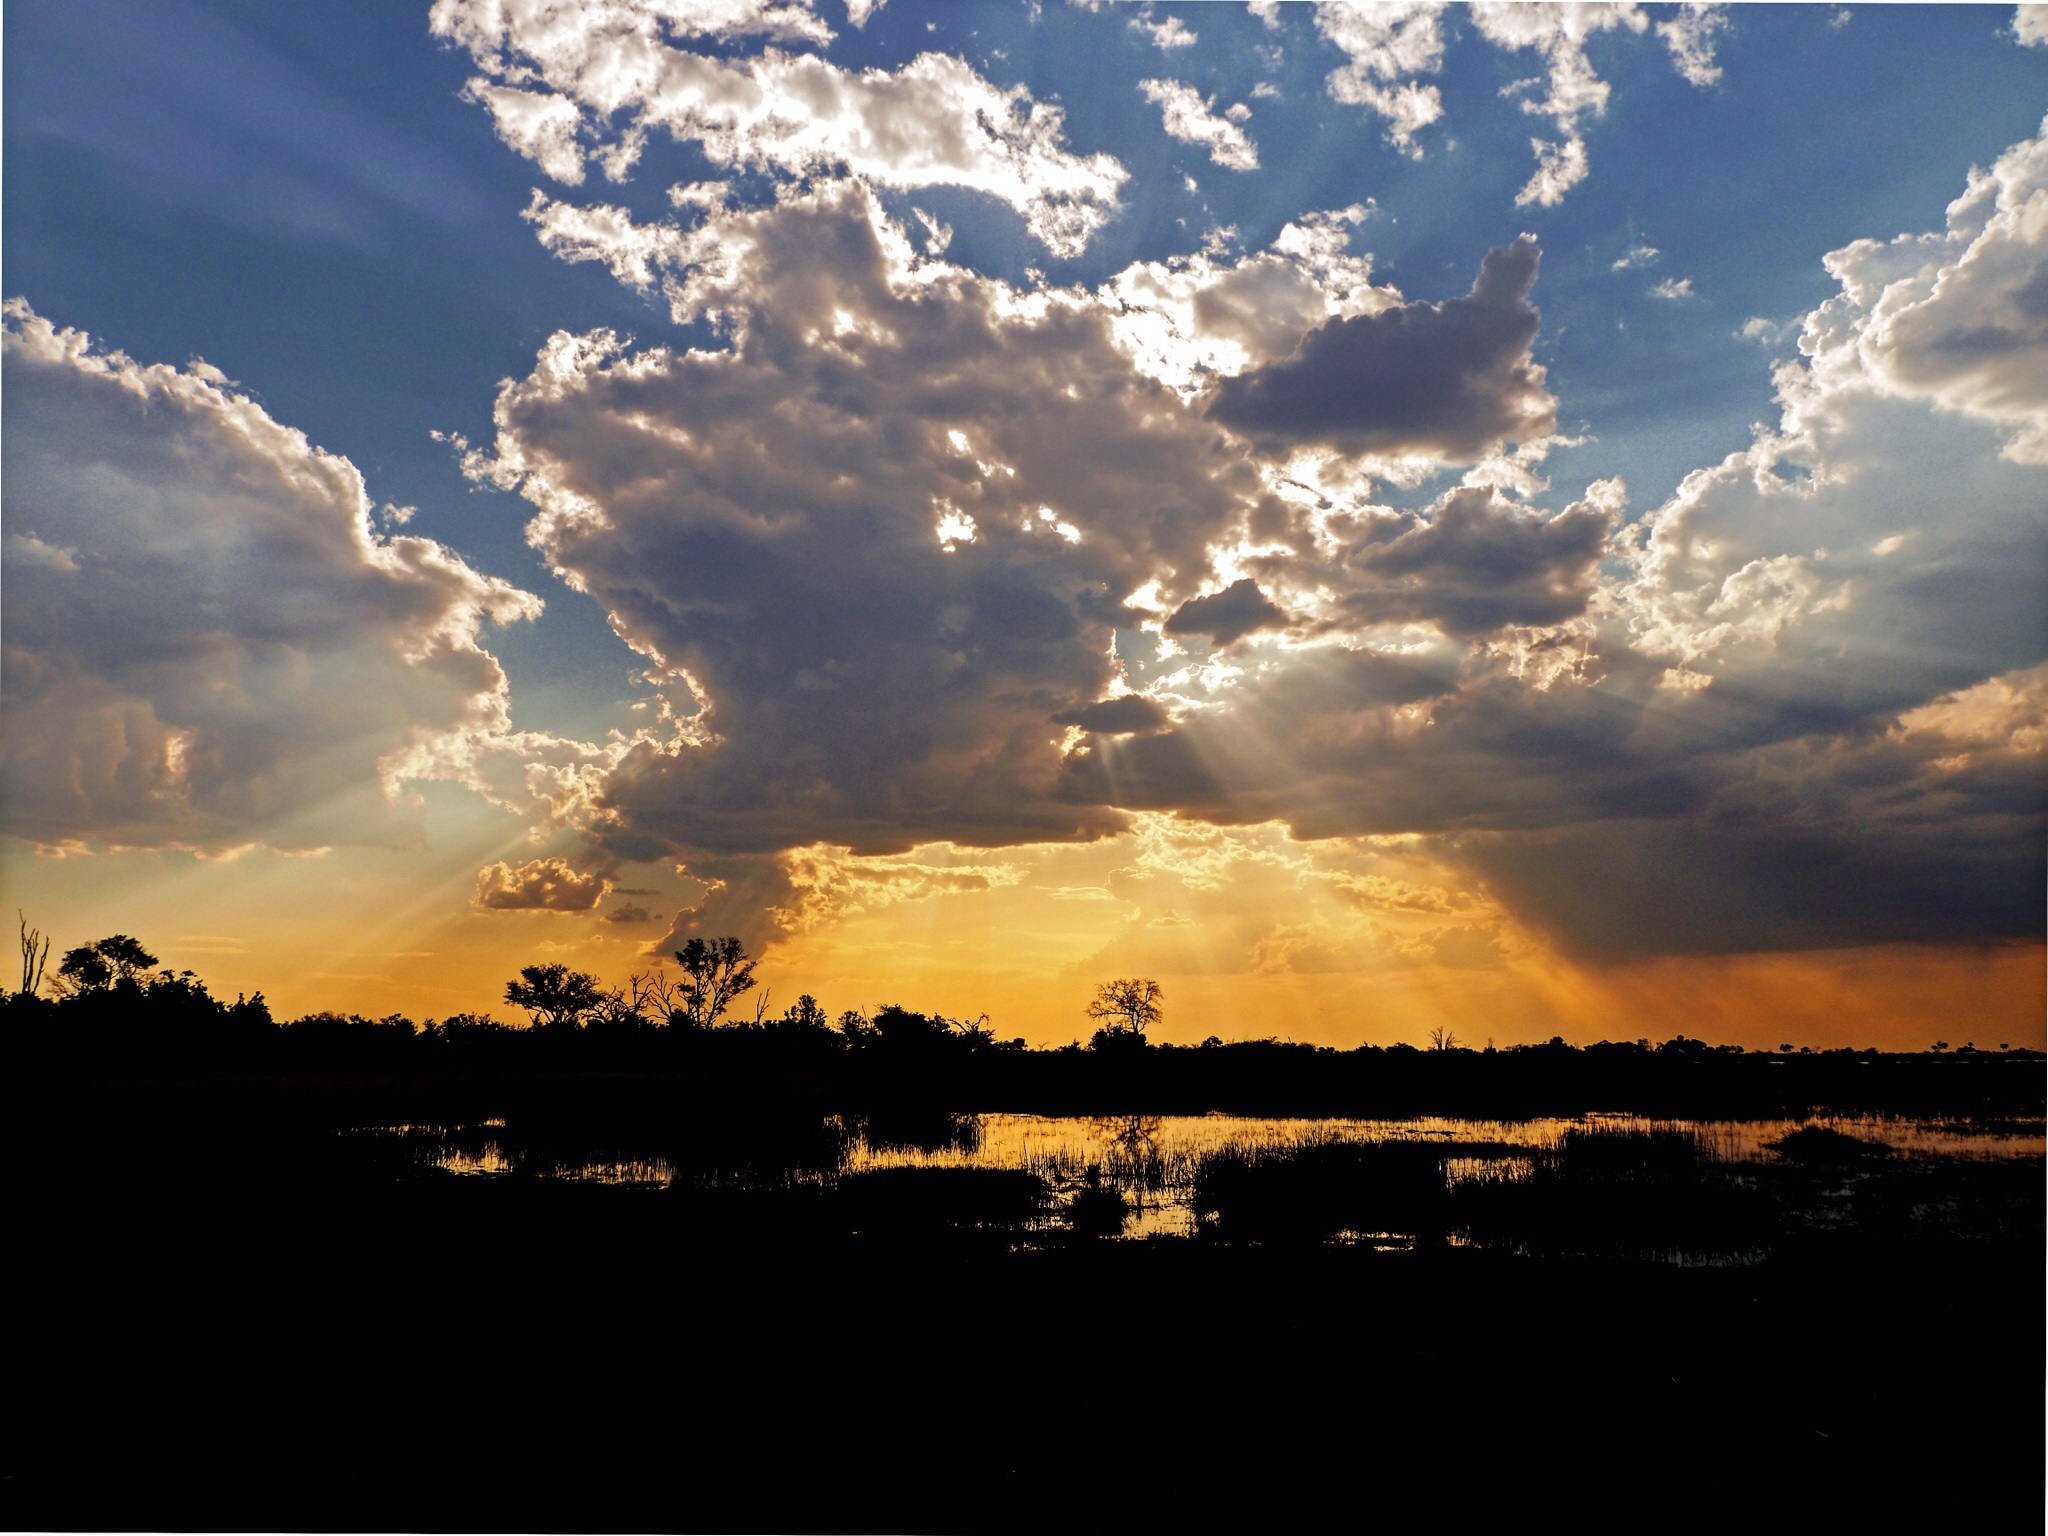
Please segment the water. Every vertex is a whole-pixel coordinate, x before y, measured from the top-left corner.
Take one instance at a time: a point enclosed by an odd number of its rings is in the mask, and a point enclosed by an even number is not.
[[[1252,1117],[1214,1113],[1208,1115],[1095,1117],[1004,1114],[940,1116],[907,1130],[848,1118],[829,1120],[824,1145],[837,1147],[837,1157],[785,1163],[740,1157],[683,1167],[668,1158],[615,1148],[580,1159],[553,1147],[544,1159],[521,1147],[499,1119],[460,1127],[389,1126],[353,1133],[397,1140],[423,1159],[456,1174],[491,1178],[526,1170],[554,1178],[649,1186],[691,1183],[760,1184],[831,1181],[839,1175],[904,1167],[1006,1169],[1038,1175],[1051,1191],[1054,1225],[1092,1177],[1121,1194],[1132,1209],[1122,1232],[1126,1238],[1186,1235],[1199,1226],[1192,1196],[1201,1160],[1227,1149],[1254,1157],[1328,1143],[1424,1143],[1443,1148],[1446,1181],[1521,1180],[1573,1130],[1677,1130],[1698,1136],[1713,1161],[1741,1179],[1745,1168],[1766,1171],[1782,1165],[1771,1144],[1804,1126],[1816,1125],[1892,1151],[1882,1167],[2040,1160],[2048,1149],[2040,1119],[1990,1123],[1871,1116],[1668,1122],[1619,1113],[1506,1121],[1428,1117],[1397,1119]],[[1867,1173],[1851,1170],[1809,1195],[1815,1206],[1801,1218],[1814,1226],[1827,1226]],[[1384,1234],[1350,1233],[1339,1237],[1396,1246],[1402,1240]]]

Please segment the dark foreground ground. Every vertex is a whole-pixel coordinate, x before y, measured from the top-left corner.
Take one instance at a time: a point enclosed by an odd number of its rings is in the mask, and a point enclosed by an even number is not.
[[[1044,1531],[1414,1524],[1454,1531],[1511,1522],[1640,1527],[2040,1530],[2043,1486],[2043,1269],[2038,1232],[2007,1241],[1833,1237],[1760,1264],[1690,1268],[1608,1259],[1534,1259],[1454,1247],[1403,1253],[1289,1240],[1097,1242],[1055,1232],[1021,1247],[1001,1229],[911,1222],[857,1233],[808,1193],[686,1193],[534,1179],[401,1178],[290,1155],[240,1159],[204,1126],[167,1119],[124,1135],[61,1136],[53,1119],[14,1154],[5,1525],[38,1529]]]

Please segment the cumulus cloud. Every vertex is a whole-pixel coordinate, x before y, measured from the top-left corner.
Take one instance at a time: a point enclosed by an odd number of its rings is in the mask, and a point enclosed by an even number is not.
[[[340,844],[409,842],[419,836],[418,807],[400,788],[427,757],[503,729],[509,712],[505,674],[478,641],[484,623],[537,615],[539,599],[475,570],[433,540],[379,533],[360,474],[228,387],[215,369],[140,365],[9,300],[5,307],[5,644],[0,716],[7,745],[0,775],[6,829],[34,841],[224,851],[256,842],[294,851]]]
[[[1161,106],[1164,131],[1174,139],[1205,147],[1215,165],[1244,172],[1258,168],[1257,150],[1238,124],[1250,113],[1240,105],[1219,116],[1194,87],[1175,81],[1148,79],[1140,82],[1140,90],[1145,99]]]
[[[1945,233],[1858,242],[1828,256],[1826,264],[1844,291],[1808,321],[1806,346],[1830,370],[1854,369],[1883,387],[2013,428],[2005,453],[2023,462],[2048,463],[2048,123],[2042,135],[2009,149],[1989,170],[1973,170],[1966,192],[1949,206]]]
[[[559,573],[593,596],[671,694],[665,731],[572,753],[530,782],[482,751],[475,774],[585,828],[602,858],[673,857],[711,888],[670,932],[739,932],[753,946],[875,905],[984,888],[1017,866],[964,850],[1087,840],[1161,820],[1239,840],[1395,839],[1494,891],[1512,915],[1571,951],[1600,957],[2010,935],[2038,925],[2044,754],[1995,744],[2033,739],[2048,635],[2037,574],[2048,562],[2042,467],[2028,459],[2029,379],[1932,338],[1996,331],[2025,355],[2031,145],[1972,182],[1945,232],[1830,257],[1843,294],[1805,320],[1801,360],[1778,370],[1781,420],[1632,525],[1616,480],[1553,513],[1531,503],[1556,408],[1533,356],[1536,249],[1527,238],[1489,254],[1470,296],[1426,304],[1379,286],[1346,244],[1365,207],[1298,221],[1269,251],[1134,265],[1095,288],[1017,290],[922,255],[862,185],[830,181],[645,242],[629,227],[563,226],[562,247],[663,287],[678,318],[717,317],[722,347],[632,350],[610,335],[558,336],[497,402],[497,440],[470,467],[535,504],[530,536]],[[1130,944],[1186,944],[1207,878],[1188,863],[1120,871],[1109,889],[1139,906]],[[1485,965],[1506,932],[1486,910],[1396,903],[1377,906],[1424,924],[1373,953]],[[1479,462],[1468,482],[1402,508],[1374,501],[1378,456],[1414,455],[1412,491],[1447,462]],[[1159,635],[1159,664],[1127,675],[1112,639],[1136,627]]]
[[[1285,225],[1268,249],[1236,261],[1223,261],[1216,252],[1132,264],[1097,290],[1119,343],[1141,370],[1191,399],[1209,387],[1215,375],[1229,375],[1287,356],[1306,333],[1330,318],[1375,312],[1400,302],[1398,291],[1371,283],[1372,259],[1348,249],[1356,228],[1372,215],[1369,204],[1307,213]]]
[[[1455,636],[1482,634],[1511,625],[1550,626],[1584,613],[1591,599],[1593,567],[1604,551],[1617,508],[1613,498],[1598,493],[1549,519],[1523,514],[1491,489],[1472,487],[1451,491],[1426,518],[1412,513],[1352,518],[1340,559],[1349,577],[1341,602],[1359,623],[1428,622]]]
[[[2012,23],[2014,38],[2023,46],[2048,46],[2048,4],[2029,3],[2016,5]]]
[[[582,872],[560,857],[527,860],[515,866],[501,861],[490,864],[479,872],[473,903],[488,910],[536,910],[567,913],[592,912],[612,889],[612,882],[602,875]]]
[[[628,175],[649,132],[697,146],[717,166],[799,179],[842,169],[882,187],[911,189],[950,184],[985,193],[1014,207],[1035,236],[1058,255],[1076,255],[1113,212],[1126,171],[1108,154],[1080,156],[1065,148],[1062,112],[1020,88],[998,89],[959,58],[928,52],[897,70],[848,71],[812,53],[781,51],[713,56],[677,44],[699,37],[719,45],[754,36],[787,43],[823,43],[831,33],[804,7],[738,1],[706,7],[604,1],[570,11],[498,0],[436,0],[429,19],[433,33],[467,49],[479,68],[466,93],[491,113],[502,140],[563,184],[579,185],[593,159],[616,181]]]
[[[1247,576],[1212,594],[1192,598],[1175,610],[1163,625],[1163,633],[1174,636],[1203,635],[1224,647],[1253,632],[1283,627],[1288,616],[1261,592],[1256,582]]]
[[[995,842],[1092,836],[1122,825],[1117,815],[1054,801],[1060,715],[1104,697],[1114,677],[1109,640],[1129,595],[1167,572],[1164,596],[1193,595],[1208,567],[1207,548],[1261,492],[1256,468],[1172,391],[1134,371],[1101,306],[1069,294],[1025,298],[957,269],[914,265],[908,246],[858,185],[840,184],[714,222],[723,254],[690,274],[690,298],[731,318],[731,352],[626,351],[611,336],[555,337],[533,375],[500,395],[495,458],[477,467],[536,503],[531,537],[557,569],[605,605],[622,637],[706,702],[693,742],[636,744],[604,772],[603,810],[655,846],[738,854],[826,841],[877,854],[941,836]]]
[[[1322,443],[1348,453],[1422,452],[1455,459],[1474,460],[1505,439],[1531,440],[1552,431],[1556,403],[1544,388],[1544,371],[1529,355],[1540,317],[1527,301],[1540,259],[1534,240],[1526,236],[1489,253],[1469,295],[1438,303],[1414,302],[1328,321],[1307,334],[1289,357],[1221,381],[1211,411],[1212,419],[1260,439],[1278,443]]]

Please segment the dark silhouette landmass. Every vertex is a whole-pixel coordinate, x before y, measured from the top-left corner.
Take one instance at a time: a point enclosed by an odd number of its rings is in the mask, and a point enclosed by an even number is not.
[[[1087,1046],[1031,1051],[988,1027],[895,1007],[829,1020],[818,1004],[722,1023],[745,957],[704,951],[707,986],[650,1021],[537,966],[518,982],[546,1024],[272,1016],[260,996],[228,1003],[134,947],[72,965],[67,996],[0,1001],[14,1308],[4,1477],[10,1526],[53,1529],[1049,1531],[1619,1519],[1657,1529],[1804,1524],[2029,1529],[2040,1519],[2043,1190],[2038,1158],[1923,1156],[1827,1119],[1831,1111],[2040,1133],[2044,1058],[2038,1051],[1734,1051],[1697,1042],[1337,1051],[1269,1040],[1170,1047],[1145,1040],[1142,989]],[[1224,1109],[1247,1115],[1568,1117],[1550,1141],[1296,1136],[1216,1145],[1176,1167],[1156,1143],[1154,1116]],[[1103,1159],[1084,1168],[961,1166],[995,1110],[1104,1116]],[[1801,1122],[1745,1161],[1691,1122],[1752,1117]],[[1170,1188],[1194,1216],[1186,1234],[1122,1241]],[[853,1147],[902,1154],[900,1166],[855,1163]]]

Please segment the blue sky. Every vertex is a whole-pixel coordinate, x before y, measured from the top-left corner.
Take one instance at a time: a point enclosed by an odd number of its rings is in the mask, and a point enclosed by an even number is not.
[[[474,574],[539,598],[544,612],[475,619],[475,649],[503,670],[488,705],[420,717],[412,745],[459,728],[549,739],[534,761],[584,772],[604,815],[556,809],[500,885],[542,891],[540,909],[596,917],[597,902],[661,871],[673,935],[719,920],[790,948],[832,922],[792,919],[790,860],[807,848],[899,859],[1130,836],[1130,816],[1176,816],[1189,825],[1283,827],[1305,845],[1325,838],[1522,836],[1566,841],[1668,814],[1654,787],[1682,773],[1643,744],[1667,694],[1744,701],[1739,721],[1691,722],[1718,744],[1740,740],[1734,780],[1776,773],[1786,751],[1852,750],[1993,683],[2027,701],[2039,665],[2039,461],[2023,445],[2038,406],[2008,372],[1938,367],[1902,350],[1871,362],[1878,317],[1852,320],[1864,384],[1850,384],[1820,346],[1801,366],[1822,405],[1789,394],[1773,370],[1800,357],[1801,323],[1846,291],[1823,259],[1858,242],[1952,230],[1917,270],[1933,282],[1972,239],[1947,223],[1973,171],[2035,140],[2048,109],[2048,48],[2039,23],[1997,6],[1667,6],[1370,12],[1364,34],[1310,6],[923,5],[894,0],[850,18],[836,0],[671,7],[665,23],[623,1],[550,16],[545,6],[11,2],[5,11],[5,291],[42,321],[174,369],[203,358],[270,419],[348,461],[375,505],[417,509],[377,535],[432,540]],[[1503,323],[1534,308],[1533,339],[1489,342],[1549,429],[1499,435],[1481,451],[1418,438],[1402,462],[1329,448],[1281,428],[1212,462],[1193,447],[1225,373],[1274,371],[1311,324],[1267,337],[1178,396],[1187,410],[1188,464],[1248,508],[1289,453],[1314,450],[1320,516],[1371,531],[1349,556],[1255,552],[1278,513],[1216,512],[1201,533],[1119,535],[1116,551],[1030,589],[1081,623],[1108,623],[1129,666],[1104,677],[1075,662],[1009,654],[989,662],[988,687],[1030,692],[1051,719],[1135,690],[1156,707],[1159,728],[1065,742],[1061,763],[989,770],[1001,813],[949,780],[915,814],[875,808],[898,803],[852,771],[788,788],[772,814],[707,767],[718,745],[649,737],[640,757],[603,756],[606,733],[645,731],[657,691],[640,676],[670,668],[669,695],[736,723],[745,711],[722,687],[757,690],[759,751],[789,751],[782,722],[833,646],[881,644],[854,610],[818,618],[819,652],[692,627],[726,586],[743,593],[771,555],[655,510],[615,550],[528,530],[553,495],[640,497],[597,464],[596,395],[541,399],[535,358],[551,339],[604,330],[623,338],[616,362],[657,348],[735,348],[797,293],[721,277],[718,301],[679,297],[718,250],[753,249],[762,262],[797,225],[763,210],[857,193],[870,211],[855,222],[900,233],[918,258],[958,274],[977,304],[1044,295],[1088,309],[1147,262],[1190,289],[1223,285],[1313,216],[1352,207],[1365,211],[1325,250],[1362,266],[1316,277],[1335,372],[1304,386],[1343,389],[1345,349],[1385,346],[1396,318],[1419,328],[1472,289],[1487,253],[1533,236],[1541,255],[1523,306],[1488,311]],[[1696,607],[1678,635],[1651,524],[1724,516],[1752,528],[1751,513],[1681,502],[1680,482],[1734,454],[1755,453],[1759,425],[1780,438],[1822,429],[1853,435],[1825,401],[1878,397],[1976,435],[1956,450],[1983,473],[1955,494],[1980,497],[1987,532],[1897,602],[1934,602],[1960,580],[1991,640],[1931,628],[1912,664],[1877,666],[1918,620],[1900,615],[1818,638],[1842,614],[1876,612],[1855,581],[1799,588],[1814,645],[1837,661],[1792,654],[1802,620],[1730,617],[1739,596],[1809,580],[1784,563],[1801,537],[1754,539],[1748,563],[1712,574],[1721,607]],[[1570,645],[1628,655],[1599,698],[1629,697],[1627,749],[1565,720],[1549,687],[1519,720],[1414,771],[1459,778],[1469,804],[1425,813],[1410,785],[1380,784],[1378,758],[1261,775],[1202,732],[1258,718],[1283,737],[1335,728],[1320,707],[1275,727],[1278,695],[1218,677],[1173,675],[1204,656],[1255,676],[1305,677],[1335,654],[1432,657],[1472,709],[1486,689],[1481,661]],[[755,127],[750,160],[664,118],[652,99],[605,85],[584,50],[629,35],[654,40],[673,70],[817,66],[818,81],[875,80],[895,92],[883,148],[848,160],[828,131],[801,165]],[[1517,854],[1448,843],[1433,848],[1497,915],[1444,921],[1443,932],[1472,931],[1502,952],[1558,945],[1560,954],[1660,954],[1672,924],[1625,935]],[[1751,870],[1730,869],[1727,952],[2006,941],[2027,927],[2025,901],[1984,896],[1980,922],[1917,924],[1879,903],[1843,906],[1797,940],[1772,937]],[[74,798],[14,828],[22,845],[97,847],[115,860],[291,839],[253,812],[218,810],[203,832],[116,815]],[[961,185],[973,175],[918,140],[968,91],[1062,114],[1039,138],[1037,168],[997,196]],[[1473,535],[1549,550],[1541,571],[1457,565],[1450,555],[1417,554],[1401,575],[1345,586],[1399,536],[1450,544],[1459,486],[1492,486]],[[899,785],[942,777],[931,741],[994,754],[996,735],[1014,728],[982,711],[926,720],[897,756],[862,737],[839,758]],[[9,565],[9,601],[86,544],[61,542],[38,521],[79,425],[51,419],[47,477],[10,484],[9,529],[60,553]],[[499,86],[551,93],[580,112],[578,174],[487,111]],[[1286,620],[1224,635],[1185,613],[1180,645],[1146,655],[1178,608],[1252,579],[1244,590]],[[533,808],[445,765],[410,782],[431,804],[481,794],[492,815],[533,818]],[[1085,214],[1063,237],[1032,225],[1057,198],[1031,176],[1102,175],[1109,194],[1071,204]],[[1344,70],[1373,87],[1428,92],[1432,106],[1403,142],[1385,112],[1345,97]],[[2000,793],[1997,827],[2039,841],[2038,766]],[[1869,879],[1895,882],[1909,906],[1937,901],[1953,873],[1877,859]],[[1583,172],[1532,197],[1533,139],[1583,150]],[[554,234],[536,211],[619,210],[611,235]],[[1088,580],[1119,604],[1151,572],[1158,609],[1092,610],[1067,582]],[[1816,437],[1768,473],[1824,479],[1828,452],[1851,452]],[[1558,748],[1558,785],[1541,791],[1513,785],[1522,754]],[[1238,150],[1170,133],[1172,91]],[[892,687],[937,686],[878,663],[864,707],[892,717]],[[1970,560],[2020,564],[2016,589],[1973,593]],[[163,698],[134,695],[179,743],[205,741]],[[1028,622],[1013,562],[989,623]],[[2039,860],[1975,871],[1975,887],[2016,890]],[[639,407],[694,433],[690,390]],[[1877,536],[1913,537],[1878,497],[1857,504]],[[644,133],[628,172],[605,175],[597,157]],[[2024,248],[2028,173],[2015,169],[2012,240]],[[649,251],[645,282],[611,270],[634,239]],[[675,202],[670,188],[721,185],[723,207]],[[830,390],[829,374],[778,372],[776,389]],[[1655,859],[1681,859],[1705,823],[1654,844]],[[1366,938],[1316,937],[1369,972]],[[1110,539],[1075,511],[1073,545],[1086,554]],[[37,644],[82,644],[69,609]],[[10,881],[33,890],[42,866],[18,853]],[[833,799],[839,817],[787,812],[806,796]],[[2024,273],[1986,303],[2026,308]],[[1684,792],[1681,822],[1726,788]],[[853,903],[849,912],[934,900],[929,894]],[[996,561],[983,515],[969,558]],[[1200,786],[1176,766],[1189,754],[1210,766]],[[666,593],[665,560],[696,561]],[[918,75],[918,59],[941,55],[953,72]],[[1580,788],[1612,777],[1613,794],[1580,799]],[[579,376],[595,390],[604,367],[582,359]],[[1790,698],[1787,676],[1811,682],[1813,697]]]

